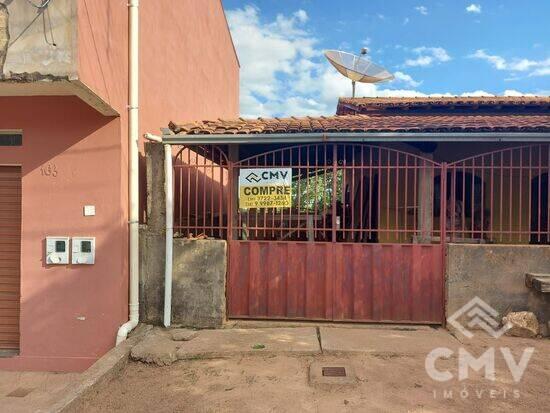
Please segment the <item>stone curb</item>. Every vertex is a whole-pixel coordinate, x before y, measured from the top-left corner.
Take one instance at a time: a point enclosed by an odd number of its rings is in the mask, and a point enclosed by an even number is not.
[[[76,405],[81,399],[91,393],[100,384],[116,376],[125,366],[129,358],[129,354],[133,346],[139,342],[152,327],[144,324],[140,324],[129,338],[125,341],[112,349],[103,356],[81,375],[77,383],[67,386],[51,405],[45,409],[39,410],[38,413],[60,413],[65,411]]]

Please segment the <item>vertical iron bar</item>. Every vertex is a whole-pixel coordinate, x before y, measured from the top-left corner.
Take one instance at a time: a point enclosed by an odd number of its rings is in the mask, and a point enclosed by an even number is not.
[[[332,144],[333,148],[332,149],[333,154],[332,157],[332,192],[331,207],[332,211],[331,212],[332,218],[331,223],[332,221],[332,242],[335,243],[336,241],[336,225],[337,213],[336,209],[337,187],[337,172],[338,174],[337,167],[337,148],[336,144]]]
[[[354,241],[356,240],[355,217],[355,199],[356,195],[355,180],[355,145],[351,145],[352,152],[351,169],[352,176],[351,180],[350,201],[351,228],[351,240]]]
[[[408,161],[409,163],[409,155],[405,153],[405,163],[404,176],[405,180],[404,181],[404,201],[403,226],[405,230],[405,238],[409,237],[408,229],[409,231],[408,222],[408,182],[409,166]]]
[[[527,224],[529,227],[529,234],[528,239],[530,242],[532,234],[531,221],[532,220],[531,211],[532,206],[531,203],[531,199],[533,195],[532,192],[533,187],[532,184],[532,160],[532,151],[533,147],[529,145],[529,185],[528,183],[527,187],[529,190],[529,195],[527,198],[529,201],[529,207],[527,210],[528,215]]]
[[[541,194],[542,176],[542,172],[541,168],[542,162],[542,145],[539,144],[538,150],[539,154],[538,171],[538,208],[537,231],[537,240],[539,244],[541,240],[541,204],[542,192]]]
[[[523,217],[523,210],[521,206],[523,199],[523,193],[522,189],[523,183],[523,148],[519,148],[519,193],[518,191],[519,197],[519,204],[518,208],[519,222],[519,243],[521,244],[523,240],[523,227],[522,223]]]
[[[446,217],[446,213],[440,213],[440,232],[441,254],[441,259],[442,271],[444,275],[446,272],[446,260],[447,238]],[[447,199],[446,195],[447,187],[447,163],[443,162],[441,165],[441,194],[445,194],[444,196],[440,196],[440,211],[446,211],[447,205]],[[442,297],[446,297],[446,276],[441,277]],[[442,318],[444,325],[446,319],[445,306],[443,305],[441,309],[442,313]]]
[[[399,185],[400,163],[400,156],[399,152],[396,152],[395,178],[395,190],[396,188],[395,195],[395,231],[396,229],[395,235],[396,241],[399,242],[401,234],[399,230],[400,228],[398,220],[399,214]]]

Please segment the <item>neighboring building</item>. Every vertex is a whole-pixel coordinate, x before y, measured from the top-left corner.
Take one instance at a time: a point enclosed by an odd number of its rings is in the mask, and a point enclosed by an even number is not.
[[[217,120],[188,123],[171,123],[162,141],[182,148],[174,162],[175,197],[174,230],[178,237],[207,237],[227,240],[227,318],[237,318],[445,324],[445,314],[451,314],[477,294],[502,314],[511,310],[533,310],[543,323],[550,319],[550,297],[525,287],[525,272],[550,273],[549,179],[550,167],[550,97],[460,97],[454,98],[372,98],[340,99],[336,116]],[[193,290],[193,276],[181,262],[193,262],[195,269],[225,266],[223,259],[210,264],[194,253],[212,250],[224,254],[219,241],[200,240],[201,246],[175,240],[174,288]],[[262,167],[285,175],[292,168],[291,199],[286,206],[259,207],[270,203],[267,189],[257,197],[258,207],[242,208],[243,187],[264,183]],[[197,305],[201,297],[187,295],[179,289],[173,296],[173,321],[214,318],[221,320],[226,313]],[[196,275],[201,296],[221,295],[225,291]],[[154,297],[147,296],[145,306],[156,304]]]
[[[82,371],[114,346],[117,328],[128,319],[128,156],[127,117],[128,91],[128,0],[50,0],[44,8],[33,7],[31,2],[3,0],[0,4],[0,185],[0,369],[72,371]],[[239,66],[220,0],[140,0],[140,131],[157,133],[158,127],[176,116],[189,120],[238,116]],[[95,263],[91,265],[74,264],[60,265],[53,262],[64,258],[62,250],[51,262],[46,256],[46,237],[95,237]],[[83,254],[94,245],[85,242]],[[52,248],[64,249],[53,242]]]

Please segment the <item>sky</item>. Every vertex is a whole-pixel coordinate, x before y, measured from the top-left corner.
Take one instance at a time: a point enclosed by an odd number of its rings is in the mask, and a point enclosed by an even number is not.
[[[324,58],[323,50],[336,49],[358,53],[363,46],[369,49],[368,58],[392,71],[396,79],[392,82],[379,84],[358,84],[356,96],[503,95],[550,95],[550,0],[480,0],[476,2],[457,0],[414,1],[408,0],[223,0],[224,6],[241,66],[241,115],[245,117],[302,116],[334,115],[338,97],[351,95],[351,82],[340,75]]]

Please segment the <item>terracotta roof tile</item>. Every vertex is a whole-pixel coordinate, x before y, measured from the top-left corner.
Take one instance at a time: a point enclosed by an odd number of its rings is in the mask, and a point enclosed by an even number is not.
[[[217,120],[186,124],[171,123],[170,128],[174,133],[191,135],[198,134],[259,134],[345,132],[550,132],[550,114],[545,114],[465,115],[459,114],[439,115],[370,115],[359,114],[355,115],[338,115],[330,117],[308,118],[254,119],[231,121]]]
[[[427,110],[432,111],[436,110],[487,111],[519,111],[532,110],[536,111],[549,110],[550,106],[550,97],[524,96],[515,97],[497,96],[491,96],[489,97],[426,97],[404,98],[340,98],[338,102],[337,114],[343,114],[350,113],[350,109],[354,114],[358,112],[362,113],[374,111],[417,110]]]
[[[189,123],[170,122],[170,128],[174,133],[187,135],[206,134],[261,134],[355,132],[535,132],[550,132],[550,97],[447,97],[437,98],[340,98],[338,105],[338,114],[334,116],[243,119],[222,119]]]

